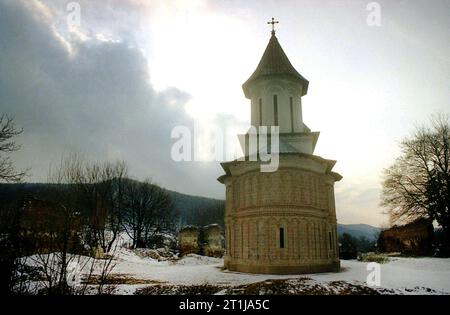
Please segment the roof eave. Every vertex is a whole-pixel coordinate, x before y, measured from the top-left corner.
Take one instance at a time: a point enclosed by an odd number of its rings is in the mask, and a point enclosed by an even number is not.
[[[263,79],[267,79],[270,77],[288,77],[292,78],[293,76],[292,75],[280,74],[271,74],[273,75],[261,76],[254,78],[250,77],[242,86],[243,91],[245,96],[247,99],[251,99],[250,90],[251,85],[256,82]],[[309,85],[309,81],[302,77],[303,78],[295,78],[294,76],[294,80],[302,84],[302,88],[303,87],[301,96],[303,96],[307,94]]]

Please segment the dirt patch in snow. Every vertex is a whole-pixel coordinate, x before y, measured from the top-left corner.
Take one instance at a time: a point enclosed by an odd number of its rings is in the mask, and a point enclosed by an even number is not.
[[[156,285],[143,288],[136,290],[135,295],[213,295],[217,293],[223,289],[223,287],[213,285],[205,284],[200,285]]]
[[[242,285],[231,288],[226,291],[226,294],[261,295],[355,295],[377,295],[381,293],[369,287],[363,285],[353,284],[342,281],[337,281],[326,283],[320,283],[309,278],[299,278],[297,279],[271,279],[264,281],[246,285]]]
[[[254,283],[235,286],[224,286],[207,284],[197,285],[178,285],[162,284],[150,286],[136,290],[135,294],[140,295],[212,295],[216,294],[237,295],[369,295],[392,294],[400,294],[394,290],[384,289],[375,289],[359,283],[351,283],[343,281],[334,281],[326,283],[321,283],[309,278],[297,278],[295,279],[272,279]]]

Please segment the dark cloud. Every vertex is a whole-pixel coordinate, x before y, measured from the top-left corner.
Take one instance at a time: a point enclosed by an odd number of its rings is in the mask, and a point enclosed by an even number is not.
[[[173,141],[170,137],[171,129],[177,125],[192,126],[192,122],[185,112],[184,105],[189,99],[189,95],[175,88],[170,88],[160,92],[154,90],[150,83],[147,61],[141,53],[124,39],[119,42],[91,40],[82,41],[73,38],[66,43],[40,13],[19,1],[0,0],[0,111],[15,116],[17,124],[24,127],[24,134],[19,138],[23,149],[14,156],[18,165],[24,167],[32,166],[33,177],[29,180],[44,180],[50,163],[56,163],[64,153],[80,152],[90,160],[111,160],[122,159],[127,161],[134,175],[141,178],[150,177],[169,188],[196,194],[220,196],[222,189],[215,179],[221,173],[219,163],[176,163],[171,160],[170,149]],[[205,181],[211,182],[205,186]]]

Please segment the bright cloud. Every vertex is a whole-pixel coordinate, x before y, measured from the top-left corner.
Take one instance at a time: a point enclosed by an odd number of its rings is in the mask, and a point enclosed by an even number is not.
[[[138,177],[150,176],[169,188],[188,193],[224,198],[223,187],[215,180],[222,172],[218,163],[173,163],[169,157],[172,141],[170,134],[172,126],[184,124],[192,127],[194,119],[208,132],[219,125],[240,134],[249,126],[250,107],[242,92],[241,85],[255,69],[269,38],[269,29],[265,23],[273,14],[279,21],[277,37],[295,68],[310,81],[309,94],[303,99],[304,120],[310,128],[321,133],[315,154],[337,160],[336,169],[345,177],[336,187],[338,220],[343,223],[381,224],[386,221],[379,204],[381,170],[389,165],[398,153],[397,142],[411,132],[415,123],[424,123],[432,113],[449,112],[450,56],[448,1],[436,0],[432,5],[419,1],[395,2],[381,0],[382,27],[369,27],[366,23],[366,1],[294,1],[122,0],[96,1],[80,0],[81,22],[79,27],[67,28],[67,2],[54,0],[0,0],[0,109],[15,115],[19,124],[24,126],[23,149],[16,157],[20,166],[32,166],[35,180],[43,180],[49,162],[59,159],[62,153],[79,150],[94,159],[119,158],[127,160]],[[202,136],[206,145],[212,142],[206,131]],[[227,144],[228,150],[236,146],[236,142]]]

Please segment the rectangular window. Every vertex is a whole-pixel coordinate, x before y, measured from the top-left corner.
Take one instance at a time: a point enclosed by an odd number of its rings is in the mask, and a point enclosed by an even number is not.
[[[329,234],[329,238],[330,248],[332,251],[333,249],[332,234],[330,230]]]
[[[290,97],[290,110],[291,126],[291,132],[294,132],[294,112],[293,103],[293,99],[294,98]]]
[[[279,232],[280,248],[284,248],[284,244],[285,240],[284,239],[284,228],[281,228],[280,227]]]
[[[259,126],[262,126],[262,100],[260,97],[259,102]]]
[[[279,125],[278,120],[278,105],[277,96],[276,93],[273,97],[274,109],[274,125],[277,126]]]

